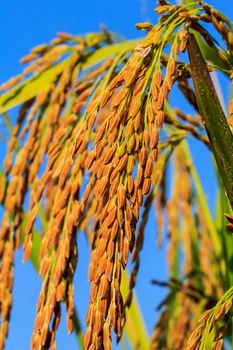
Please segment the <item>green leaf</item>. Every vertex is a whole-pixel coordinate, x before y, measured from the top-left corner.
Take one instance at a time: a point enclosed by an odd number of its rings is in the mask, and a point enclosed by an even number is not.
[[[133,349],[144,350],[149,349],[149,339],[147,331],[145,327],[145,323],[143,319],[137,299],[135,291],[130,308],[127,311],[127,317],[125,326],[124,330],[129,339]],[[127,272],[123,270],[121,284],[121,290],[124,299],[126,297],[129,289],[129,278]]]
[[[192,157],[188,144],[188,143],[185,139],[181,144],[181,145],[183,149],[183,153],[186,159],[187,165],[188,163],[190,173],[191,173],[199,201],[202,209],[202,211],[206,221],[206,225],[208,228],[213,245],[216,254],[219,259],[222,255],[222,248],[220,242],[220,241],[216,227],[212,217],[202,185],[197,171],[194,163]]]
[[[36,96],[39,92],[44,90],[52,84],[56,78],[62,71],[67,64],[69,64],[71,57],[68,58],[34,77],[31,77],[19,84],[0,96],[0,114]],[[103,60],[122,52],[122,53],[133,50],[140,40],[138,38],[137,40],[127,41],[121,43],[108,45],[100,48],[89,55],[83,60],[80,63],[82,69],[87,69]]]
[[[49,87],[51,83],[55,80],[58,74],[60,74],[70,58],[69,58],[48,69],[44,72],[34,77],[31,77],[19,84],[0,96],[0,114],[30,99],[34,97],[41,91]]]
[[[200,49],[203,56],[206,61],[210,61],[216,69],[217,69],[228,75],[230,74],[231,68],[229,63],[229,65],[221,60],[214,49],[208,45],[206,41],[202,39],[200,34],[196,32],[195,33],[195,37],[198,43]]]
[[[96,64],[100,62],[105,59],[120,53],[121,51],[123,55],[123,53],[128,51],[132,51],[137,45],[140,41],[140,39],[135,39],[135,40],[120,42],[122,43],[113,44],[106,46],[102,47],[99,49],[90,54],[84,62],[85,63],[81,64],[82,69],[86,69],[91,67],[91,66]]]
[[[216,170],[218,177],[218,194],[216,202],[216,225],[221,241],[222,249],[223,253],[222,258],[223,262],[225,265],[225,275],[223,279],[224,287],[226,289],[233,285],[233,267],[232,263],[233,255],[233,240],[232,235],[228,233],[226,227],[227,221],[224,216],[225,213],[232,213],[230,205],[227,196],[226,196],[224,187],[219,173],[216,168]]]
[[[233,136],[226,118],[220,103],[212,81],[209,74],[207,67],[196,40],[194,35],[189,33],[189,40],[187,45],[190,62],[191,74],[194,85],[197,100],[200,112],[201,113],[204,125],[208,134],[212,150],[220,173],[229,199],[233,209]]]

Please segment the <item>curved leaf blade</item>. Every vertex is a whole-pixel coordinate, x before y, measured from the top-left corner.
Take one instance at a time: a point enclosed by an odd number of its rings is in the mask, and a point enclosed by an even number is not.
[[[41,91],[42,91],[50,86],[56,78],[62,71],[66,64],[68,64],[71,58],[72,57],[68,57],[68,58],[43,72],[37,76],[31,77],[16,86],[0,96],[0,113],[3,113],[8,110],[34,97]],[[82,69],[87,69],[103,60],[122,52],[122,53],[133,50],[140,40],[138,38],[137,40],[125,41],[123,42],[102,47],[89,55],[80,64]]]

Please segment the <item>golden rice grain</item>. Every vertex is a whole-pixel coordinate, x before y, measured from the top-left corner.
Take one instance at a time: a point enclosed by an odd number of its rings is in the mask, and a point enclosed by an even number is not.
[[[113,95],[112,100],[111,98],[110,109],[112,110],[117,108],[125,97],[127,96],[127,89],[123,88],[121,88],[121,90]]]
[[[155,12],[159,14],[165,13],[170,11],[172,10],[172,6],[170,5],[162,5],[161,7],[161,5],[155,9]]]
[[[140,205],[138,206],[142,206],[143,198],[142,190],[143,189],[139,188],[137,190],[137,203]]]
[[[155,82],[155,78],[153,78],[152,80],[151,89],[151,93],[153,100],[157,100],[158,96],[158,92],[159,92],[157,85]],[[155,77],[155,75],[153,76]]]
[[[172,51],[171,51],[173,55],[173,56],[177,58],[179,53],[179,47],[178,43],[174,43],[172,47]]]
[[[133,121],[134,120],[130,119],[127,124],[125,130],[125,138],[130,138],[134,131],[134,128]]]
[[[23,63],[28,63],[36,58],[36,54],[35,53],[32,53],[28,54],[28,55],[21,58],[20,62]]]
[[[114,222],[111,230],[107,230],[103,231],[102,236],[104,239],[109,240],[109,238],[113,241],[115,238],[117,234],[118,230],[118,222],[116,219]]]
[[[125,189],[122,184],[120,184],[117,189],[117,203],[119,208],[123,208],[125,205],[126,197],[126,193]]]
[[[129,251],[129,243],[128,239],[125,238],[123,244],[122,260],[123,266],[126,266],[128,261]]]
[[[156,116],[156,126],[158,130],[161,130],[163,126],[164,120],[164,113],[163,111],[159,111]]]
[[[128,155],[126,154],[122,157],[121,158],[116,168],[120,173],[122,170],[123,170],[127,163],[128,159]]]
[[[145,178],[143,182],[142,190],[142,194],[145,195],[147,195],[149,193],[151,185],[151,179],[149,178]]]
[[[105,239],[101,239],[99,243],[98,244],[96,252],[97,256],[98,257],[100,258],[104,253],[105,250],[107,246],[107,241]]]
[[[142,113],[138,112],[135,117],[134,120],[134,130],[137,131],[141,128],[141,114]]]
[[[150,29],[153,25],[152,24],[148,22],[143,22],[145,23],[138,23],[135,25],[137,29],[142,30],[146,30]]]
[[[46,273],[47,272],[50,265],[51,259],[47,258],[49,257],[44,257],[42,261],[40,263],[40,268],[39,273],[41,277],[44,277]]]
[[[63,300],[65,295],[65,281],[61,281],[63,282],[60,282],[56,289],[56,301],[59,302]]]
[[[183,52],[186,50],[187,39],[188,35],[187,30],[182,30],[180,33],[180,38],[181,42],[179,48],[180,51]]]
[[[23,79],[23,74],[21,74],[19,75],[14,77],[8,80],[7,82],[0,86],[0,91],[2,90],[6,90],[10,89]]]
[[[85,349],[89,349],[89,347],[91,343],[91,339],[93,330],[92,327],[89,326],[87,329],[87,330],[85,334],[84,341],[84,345]]]
[[[98,198],[100,198],[103,194],[106,189],[108,182],[108,176],[106,176],[108,175],[104,176],[100,179],[97,181],[96,186],[96,193]]]
[[[46,342],[47,338],[49,334],[49,327],[48,323],[45,322],[42,327],[41,332],[41,342],[42,346],[44,346]]]
[[[117,190],[117,189],[119,182],[119,173],[118,175],[111,184],[111,188],[110,186],[109,193],[110,197],[113,197]]]
[[[201,323],[205,321],[209,316],[212,311],[212,309],[208,309],[210,310],[206,310],[200,317],[199,316],[198,323]]]
[[[139,165],[138,164],[138,169],[136,178],[135,183],[136,186],[139,187],[142,185],[143,177],[144,176],[144,172],[143,168]]]
[[[90,301],[93,302],[96,300],[97,295],[99,287],[97,284],[93,282],[91,287],[90,296]]]
[[[110,318],[110,323],[111,327],[115,330],[116,329],[117,317],[117,310],[115,302],[112,302],[110,306],[109,314]]]
[[[127,176],[127,190],[129,194],[131,194],[134,188],[134,183],[132,175],[131,174]]]
[[[133,219],[133,214],[131,206],[128,200],[126,200],[126,221],[130,222],[129,223],[130,225]]]
[[[173,76],[176,70],[176,64],[175,60],[171,57],[170,56],[168,63],[168,67],[167,69],[168,75]]]
[[[109,132],[108,137],[107,135],[107,140],[109,144],[115,143],[118,135],[118,128],[115,128],[113,131]]]
[[[188,342],[187,347],[186,345],[186,350],[193,350],[197,349],[198,344],[199,340],[199,336],[198,338],[195,338]]]
[[[215,344],[213,348],[213,350],[222,350],[224,345],[224,340],[223,339],[219,339]]]
[[[134,152],[137,153],[141,147],[141,138],[136,132],[134,136],[135,136],[135,141]]]
[[[144,175],[147,179],[147,177],[150,178],[152,173],[153,167],[153,163],[151,159],[149,158],[151,157],[147,158],[147,159],[144,171]]]
[[[114,208],[112,208],[108,215],[107,220],[107,224],[109,228],[113,223],[115,219],[117,211],[116,205]]]
[[[93,331],[97,333],[98,334],[100,333],[103,328],[104,320],[104,315],[98,310],[97,309],[95,316],[95,320],[94,327]],[[97,347],[98,348],[100,348],[101,345]],[[100,345],[102,342],[103,341],[100,341]]]
[[[145,84],[145,78],[144,80],[145,76],[146,70],[144,71],[142,70],[140,74],[140,70],[137,76],[137,79],[134,86],[133,94],[135,97],[136,98],[140,98],[139,94],[140,94]]]
[[[107,254],[109,259],[112,260],[114,256],[115,252],[115,242],[111,240],[108,242],[107,250]]]
[[[148,130],[145,129],[143,133],[143,139],[145,147],[148,148],[149,146],[150,140],[150,136]]]
[[[66,212],[66,208],[62,208],[64,209],[60,209],[56,216],[54,220],[54,223],[56,226],[60,226],[61,223],[64,218]]]
[[[157,130],[153,130],[150,141],[150,146],[152,149],[156,148],[157,144],[158,144],[159,134]]]
[[[134,83],[136,76],[136,64],[135,66],[131,65],[130,69],[126,71],[125,70],[124,78],[125,82],[125,86],[128,88]]]
[[[107,350],[112,350],[111,339],[110,327],[108,323],[106,322],[104,323],[103,332],[103,341],[104,349]]]
[[[170,79],[172,79],[171,76],[167,75],[169,76],[166,76],[166,79],[163,84],[161,88],[161,90],[163,93],[163,98],[165,101],[168,97],[170,90],[168,84],[168,80],[170,85],[171,84],[172,86],[173,81]]]
[[[77,151],[79,151],[79,153],[83,153],[86,149],[89,141],[89,137],[88,134],[85,134],[83,137],[82,142],[78,148],[77,146]]]
[[[95,123],[97,116],[97,112],[99,111],[95,110],[94,110],[89,117],[88,123],[87,126],[88,130],[91,130]]]
[[[96,149],[94,150],[94,154],[96,154],[96,155],[97,160],[99,157],[100,159],[104,152],[105,153],[106,151],[106,144],[105,142],[101,142],[101,141],[96,144]]]
[[[132,153],[134,149],[135,145],[135,135],[133,134],[130,138],[127,144],[127,149],[128,153]]]
[[[116,155],[116,156],[120,158],[124,155],[126,150],[126,146],[125,143],[123,143],[117,148]]]
[[[99,261],[98,272],[98,276],[100,277],[105,271],[107,260],[107,253],[105,252],[102,256]]]
[[[126,220],[125,223],[125,235],[128,241],[131,241],[132,237],[132,229],[129,221]]]
[[[134,157],[133,155],[129,155],[127,165],[127,173],[128,175],[132,174],[134,167],[135,164]]]
[[[147,104],[147,108],[148,118],[151,123],[153,123],[155,118],[156,112],[156,102],[154,105],[152,101],[151,101]]]
[[[153,82],[156,86],[157,88],[161,88],[160,87],[162,83],[162,73],[161,69],[159,69],[155,71],[153,78]]]
[[[26,244],[25,243],[24,249],[23,262],[27,261],[30,257],[32,248],[32,240],[30,239],[29,238]]]
[[[111,98],[114,92],[114,90],[111,90],[110,88],[106,90],[105,91],[101,99],[100,106],[102,109],[106,104]]]
[[[225,304],[223,304],[219,306],[215,314],[214,319],[217,320],[223,316],[225,315],[225,310],[226,312],[225,308]]]
[[[161,88],[158,94],[158,100],[157,98],[156,104],[157,110],[159,110],[163,107],[164,101],[164,93],[162,89]]]
[[[112,159],[115,153],[116,147],[116,146],[114,143],[107,151],[105,154],[103,162],[105,165],[111,162]]]
[[[102,299],[106,299],[108,297],[109,289],[109,281],[106,277],[105,275],[102,275],[100,279],[99,290],[99,297]],[[107,264],[106,267],[107,269]]]
[[[61,317],[61,312],[59,311],[57,311],[59,309],[57,308],[56,313],[54,316],[53,322],[52,324],[52,328],[50,339],[50,345],[52,341],[52,334],[51,334],[52,332],[56,332],[56,330],[57,330],[60,323]],[[68,334],[70,334],[69,331]],[[52,349],[52,344],[51,347]],[[56,347],[55,348],[56,350]]]
[[[110,282],[112,278],[113,268],[113,263],[112,261],[108,259],[107,262],[106,267],[105,274],[109,282]]]
[[[42,327],[45,320],[45,313],[42,313],[42,311],[39,311],[36,316],[35,323],[34,325],[35,329],[40,330]]]
[[[132,108],[130,108],[129,115],[130,116],[133,118],[139,113],[142,106],[142,102],[141,101],[140,96],[135,96],[135,98],[133,100],[132,104]]]
[[[86,324],[88,327],[88,324],[93,324],[92,319],[93,321],[94,306],[94,304],[90,302],[89,305],[86,317]]]
[[[95,144],[99,144],[98,143],[103,137],[104,132],[105,134],[105,130],[106,126],[105,125],[101,126],[101,127],[97,129],[95,140]]]

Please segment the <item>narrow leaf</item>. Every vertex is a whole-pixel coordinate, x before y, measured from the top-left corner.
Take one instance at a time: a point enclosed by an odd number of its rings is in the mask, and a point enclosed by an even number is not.
[[[127,317],[125,326],[124,330],[129,339],[131,344],[134,349],[142,350],[149,349],[149,338],[145,327],[145,323],[143,319],[137,299],[135,292],[134,293],[133,299],[130,307],[127,311]],[[124,297],[128,294],[129,279],[128,275],[126,271],[122,275],[121,288],[123,296]]]
[[[226,118],[220,103],[212,81],[205,62],[202,55],[194,35],[189,33],[188,51],[190,62],[191,74],[193,81],[199,109],[202,116],[203,122],[210,140],[211,147],[225,187],[228,197],[233,208],[233,136]]]
[[[16,86],[0,96],[0,114],[34,97],[41,91],[45,89],[50,86],[57,76],[57,75],[61,73],[64,68],[70,61],[71,57],[68,58],[43,72],[37,76],[31,77]],[[121,43],[108,45],[100,48],[89,55],[80,63],[82,69],[87,69],[103,60],[122,52],[122,53],[133,50],[140,40],[138,38],[137,40],[127,41]]]
[[[34,97],[41,91],[49,87],[51,83],[55,80],[56,76],[61,73],[62,70],[65,66],[70,58],[69,58],[48,69],[44,72],[36,76],[30,78],[26,80],[19,84],[0,96],[0,114]]]

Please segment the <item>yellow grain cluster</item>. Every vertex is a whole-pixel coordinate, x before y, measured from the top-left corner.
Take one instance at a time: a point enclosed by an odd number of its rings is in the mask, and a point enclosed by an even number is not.
[[[109,43],[109,33],[91,34],[81,38],[65,33],[59,33],[57,38],[48,44],[35,47],[21,62],[29,64],[21,74],[1,86],[1,90],[14,88],[26,77],[39,75],[66,58],[66,63],[58,71],[50,85],[21,106],[16,124],[13,128],[4,163],[5,173],[1,178],[0,202],[4,202],[5,209],[0,231],[0,307],[1,313],[0,336],[0,350],[4,348],[4,342],[7,335],[12,299],[14,252],[23,242],[25,262],[30,258],[33,246],[33,235],[39,222],[42,228],[39,258],[39,273],[42,279],[42,286],[38,300],[31,344],[32,350],[57,349],[55,336],[61,317],[61,302],[65,302],[68,333],[73,332],[74,300],[74,276],[78,257],[77,236],[78,229],[86,232],[91,248],[91,254],[88,276],[91,285],[89,305],[86,318],[87,330],[84,341],[85,350],[111,350],[112,329],[120,339],[126,320],[126,309],[130,306],[139,267],[145,227],[152,204],[156,201],[156,216],[160,243],[164,226],[164,212],[167,212],[169,237],[168,262],[171,270],[175,270],[175,257],[180,242],[184,253],[184,275],[192,275],[192,259],[193,237],[190,228],[193,224],[192,201],[192,189],[189,169],[181,149],[177,148],[174,157],[174,182],[171,197],[167,200],[165,172],[168,160],[176,146],[187,132],[209,146],[207,139],[200,133],[200,121],[176,108],[172,116],[167,107],[168,95],[177,80],[180,90],[192,106],[197,110],[197,103],[191,87],[188,83],[189,71],[187,65],[179,61],[179,53],[185,51],[187,43],[187,25],[198,29],[208,42],[209,38],[196,21],[202,19],[211,22],[222,35],[227,45],[231,45],[228,29],[223,19],[206,5],[201,8],[205,13],[190,15],[186,7],[172,6],[165,0],[160,0],[157,13],[166,15],[155,27],[149,23],[140,23],[136,26],[148,34],[133,51],[123,51],[113,58],[107,58],[94,67],[83,72],[83,66],[96,49]],[[175,349],[184,348],[184,338],[180,335],[194,329],[194,322],[187,315],[191,307],[199,311],[194,302],[200,299],[187,277],[187,284],[171,286],[179,289],[176,299],[179,312],[169,326],[169,331],[172,335],[165,344],[161,332],[169,316],[165,309],[155,328],[151,343],[152,349],[165,346]],[[197,212],[198,229],[203,229],[202,248],[199,253],[200,265],[206,276],[202,281],[209,294],[214,291],[208,277],[212,274],[211,260],[205,260],[205,253],[208,249],[208,232],[200,212]],[[126,268],[131,252],[133,265],[127,297],[123,300],[121,289],[121,273]],[[160,140],[160,134],[165,121],[172,131],[166,131],[166,139]],[[189,342],[188,349],[192,349],[197,338],[194,334]],[[225,305],[215,318],[226,313]],[[163,53],[165,48],[169,47],[169,55]],[[222,292],[222,286],[218,286],[217,295]],[[27,208],[27,194],[30,202]]]

